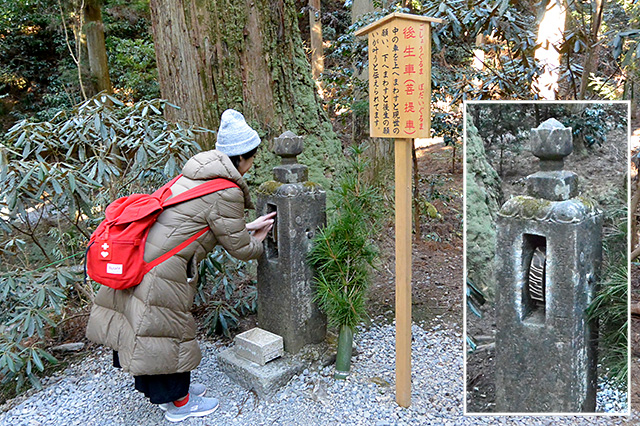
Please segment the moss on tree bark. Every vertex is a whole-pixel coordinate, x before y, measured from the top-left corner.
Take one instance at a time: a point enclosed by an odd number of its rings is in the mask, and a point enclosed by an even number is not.
[[[250,125],[257,130],[269,149],[272,140],[287,129],[305,137],[305,151],[298,159],[310,167],[310,179],[329,187],[332,177],[342,164],[343,157],[340,143],[316,93],[310,66],[303,51],[295,2],[290,0],[250,0],[239,2],[228,0],[151,0],[152,21],[162,97],[182,107],[168,118],[175,120],[184,120],[217,131],[220,116],[225,109],[233,108],[243,112]],[[261,182],[271,177],[271,168],[278,163],[270,150],[263,148],[259,154],[253,180]],[[211,135],[200,140],[206,149],[213,147],[216,139]]]

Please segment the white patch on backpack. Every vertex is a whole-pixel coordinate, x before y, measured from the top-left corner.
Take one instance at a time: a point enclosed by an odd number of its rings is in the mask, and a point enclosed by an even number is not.
[[[121,264],[114,264],[108,263],[107,266],[106,271],[108,274],[121,275],[123,274],[123,265]]]

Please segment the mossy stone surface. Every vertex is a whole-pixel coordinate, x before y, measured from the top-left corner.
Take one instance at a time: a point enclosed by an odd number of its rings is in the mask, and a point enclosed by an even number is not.
[[[573,198],[568,200],[560,201],[552,201],[526,196],[518,196],[512,198],[504,204],[499,212],[500,216],[518,218],[526,220],[544,221],[560,223],[580,223],[602,213],[596,202],[586,197]]]
[[[258,187],[257,192],[261,195],[272,195],[289,196],[294,193],[296,194],[324,193],[324,190],[322,186],[313,182],[309,182],[288,184],[272,180],[265,182]],[[295,188],[295,191],[290,191]]]
[[[258,193],[268,195],[274,194],[283,184],[282,182],[272,181],[269,181],[262,183],[259,187],[257,191]]]
[[[495,287],[493,275],[496,239],[495,222],[503,197],[501,186],[501,181],[497,173],[487,161],[483,143],[469,115],[467,119],[467,158],[466,197],[465,201],[467,208],[466,219],[467,255],[467,272],[468,278],[482,289],[489,296],[493,295]]]

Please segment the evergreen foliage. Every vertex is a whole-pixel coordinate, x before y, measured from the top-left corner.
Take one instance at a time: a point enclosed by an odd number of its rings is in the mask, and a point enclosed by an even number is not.
[[[201,262],[198,286],[195,301],[196,306],[200,306],[207,310],[204,320],[204,324],[209,334],[222,334],[231,339],[231,331],[238,327],[239,317],[257,312],[257,291],[255,279],[250,278],[249,263],[234,258],[225,251],[222,247],[218,246]]]
[[[163,110],[170,105],[161,100],[143,101],[127,106],[114,97],[100,94],[66,112],[59,112],[52,120],[43,122],[19,121],[0,140],[0,212],[0,379],[3,384],[12,383],[19,389],[27,380],[38,387],[37,372],[44,370],[46,363],[56,360],[44,350],[45,344],[66,315],[78,307],[85,308],[93,297],[94,288],[82,284],[82,256],[93,228],[101,219],[105,206],[119,196],[136,192],[150,192],[177,174],[186,160],[200,149],[193,134],[197,129],[169,123],[163,117]]]
[[[466,303],[468,310],[478,317],[482,318],[481,306],[486,303],[486,298],[482,291],[471,281],[467,278],[465,287]],[[474,352],[477,348],[477,343],[473,336],[467,334],[466,339],[468,348],[468,352]]]
[[[321,310],[327,314],[330,325],[336,327],[347,326],[353,329],[366,316],[365,294],[370,281],[370,271],[377,256],[377,249],[372,239],[378,231],[377,223],[380,199],[377,188],[366,182],[363,176],[368,164],[362,156],[363,149],[354,147],[344,175],[340,179],[333,195],[335,209],[327,227],[320,231],[314,239],[313,247],[309,254],[309,259],[316,271],[317,299]]]
[[[628,371],[628,295],[627,234],[627,222],[626,191],[622,192],[609,201],[609,206],[605,211],[603,247],[603,269],[601,273],[602,280],[598,284],[598,292],[587,311],[590,319],[598,321],[599,331],[599,359],[603,366],[610,371],[606,374],[625,387]]]

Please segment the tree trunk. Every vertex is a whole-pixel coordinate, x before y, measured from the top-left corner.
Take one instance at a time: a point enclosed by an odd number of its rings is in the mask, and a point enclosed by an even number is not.
[[[583,65],[583,70],[580,89],[578,99],[582,100],[585,99],[590,75],[597,67],[599,52],[598,34],[601,27],[603,12],[606,2],[605,0],[595,0],[595,10],[592,16],[592,24],[589,42]]]
[[[358,21],[364,15],[376,11],[376,7],[374,4],[373,0],[353,0],[351,7],[351,22],[352,24]],[[367,81],[368,79],[368,67],[364,67],[364,68],[360,70],[356,70],[357,74],[355,75],[360,79]],[[368,126],[368,120],[367,123]]]
[[[504,139],[502,135],[500,136],[499,155],[499,171],[498,173],[501,178],[505,177],[504,176],[503,164],[504,162],[504,154],[505,148]]]
[[[631,231],[630,229],[631,237],[631,247],[632,251],[636,253],[639,248],[638,233],[638,225],[637,221],[638,209],[640,202],[640,175],[636,177],[635,186],[632,197],[630,202],[630,206],[629,213],[631,217]],[[634,257],[629,260],[633,261]]]
[[[586,155],[586,146],[582,135],[573,135],[573,150],[574,154],[578,156],[582,156]],[[577,117],[582,115],[587,107],[587,104],[583,103],[572,103],[568,104],[567,108],[573,115]]]
[[[478,71],[482,71],[484,68],[485,55],[482,49],[483,44],[484,46],[485,40],[485,36],[481,33],[476,36],[476,40],[475,44],[476,48],[473,51],[474,58],[471,66]]]
[[[560,68],[561,56],[556,49],[562,41],[565,28],[566,16],[566,12],[565,7],[560,0],[551,0],[546,7],[542,18],[538,27],[538,34],[536,43],[540,45],[535,51],[535,57],[543,67],[543,72],[533,84],[538,88],[540,98],[544,99],[555,100],[558,87],[558,81],[560,74]]]
[[[93,86],[96,93],[103,91],[110,93],[114,93],[109,75],[104,33],[104,27],[101,15],[101,0],[85,0],[83,13],[85,22],[84,29],[88,54],[89,64],[93,82]]]
[[[309,64],[305,57],[299,32],[296,5],[294,0],[247,0],[238,2],[229,0],[151,0],[150,4],[161,95],[182,108],[168,115],[171,120],[184,120],[216,131],[222,111],[231,108],[241,111],[263,139],[271,140],[287,129],[305,137],[305,150],[299,158],[310,167],[310,179],[328,186],[331,182],[325,177],[335,172],[342,159],[341,146],[317,95]],[[259,179],[269,177],[276,159],[263,148],[256,173]],[[212,148],[215,139],[210,136],[201,141],[205,148]]]
[[[319,82],[320,77],[324,70],[323,42],[322,35],[321,8],[321,0],[309,0],[309,18],[311,35],[310,33],[312,76],[314,80],[315,80],[319,90],[321,90],[321,86]]]
[[[375,12],[376,8],[372,0],[353,0],[351,7],[351,15],[352,23],[354,23],[364,15],[368,13]]]
[[[454,174],[455,172],[455,167],[457,148],[457,144],[454,140],[452,147],[452,159],[451,170],[451,174]]]

